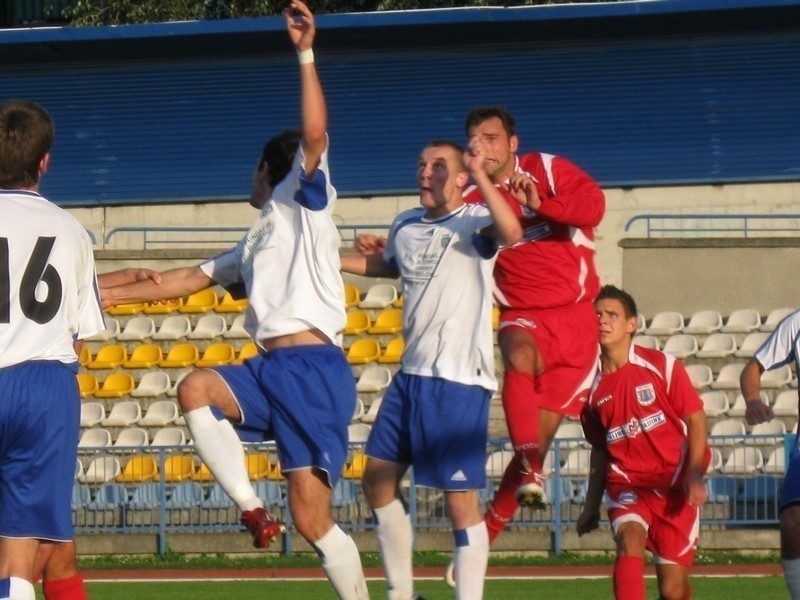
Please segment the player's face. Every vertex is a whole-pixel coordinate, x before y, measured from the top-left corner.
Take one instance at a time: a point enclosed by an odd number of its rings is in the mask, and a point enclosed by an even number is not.
[[[512,176],[515,166],[515,160],[514,155],[518,148],[518,140],[516,136],[509,136],[505,129],[501,120],[497,117],[491,117],[475,126],[471,127],[468,133],[469,137],[478,136],[482,142],[485,152],[484,168],[494,183],[503,183]]]
[[[450,213],[463,203],[462,196],[463,185],[466,181],[466,175],[461,164],[461,155],[448,145],[438,147],[425,147],[418,161],[417,180],[419,188],[420,204],[427,210],[426,217],[431,218],[437,218]]]
[[[619,300],[608,298],[597,301],[596,306],[599,324],[600,342],[601,346],[608,348],[628,342],[636,330],[637,320],[635,316],[629,317],[625,316],[625,310],[623,305]]]

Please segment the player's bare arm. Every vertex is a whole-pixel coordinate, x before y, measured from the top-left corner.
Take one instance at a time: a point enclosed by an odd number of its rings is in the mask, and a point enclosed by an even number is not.
[[[370,277],[375,277],[398,278],[399,272],[393,267],[384,261],[381,253],[374,253],[367,255],[350,255],[342,256],[341,261],[341,269],[343,272]]]
[[[371,234],[359,234],[356,239],[355,244],[356,250],[363,256],[379,253],[381,253],[385,250],[387,241],[385,237],[378,236]]]
[[[706,417],[704,411],[699,410],[683,418],[687,426],[688,447],[687,458],[687,469],[684,481],[684,488],[688,501],[692,506],[699,507],[706,503],[707,494],[703,479],[708,430]]]
[[[765,404],[761,398],[761,376],[765,370],[756,358],[751,358],[746,365],[740,376],[740,387],[746,402],[746,408],[745,417],[748,423],[752,425],[772,420],[774,416],[772,408]]]
[[[590,458],[590,475],[588,480],[586,497],[583,510],[576,523],[577,533],[581,536],[598,528],[600,519],[600,508],[605,488],[606,472],[608,461],[608,456],[606,451],[600,448],[592,447]]]
[[[101,288],[106,288],[131,283],[138,281],[150,279],[158,285],[161,281],[161,273],[149,269],[129,268],[101,274],[98,275],[98,283]]]
[[[156,283],[151,279],[142,280],[127,284],[110,287],[101,287],[101,297],[104,307],[127,303],[166,300],[185,296],[207,288],[215,283],[197,266],[172,269],[161,273],[161,283]]]

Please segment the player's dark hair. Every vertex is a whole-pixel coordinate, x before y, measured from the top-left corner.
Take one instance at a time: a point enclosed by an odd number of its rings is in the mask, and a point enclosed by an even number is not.
[[[274,189],[286,176],[290,170],[302,138],[302,133],[298,130],[285,130],[268,140],[262,150],[260,167],[266,162],[269,166],[269,184]]]
[[[39,167],[42,159],[50,150],[54,136],[54,123],[48,112],[41,105],[28,101],[15,100],[4,103],[0,108],[0,189],[28,188],[36,185],[39,179]]]
[[[625,317],[629,319],[638,316],[638,310],[634,299],[630,294],[612,285],[604,285],[595,300],[595,302],[606,299],[611,299],[618,300],[622,305],[625,311]]]
[[[500,106],[491,106],[489,107],[481,107],[471,110],[467,115],[465,121],[465,133],[469,136],[470,129],[479,125],[489,119],[495,117],[501,120],[504,129],[509,137],[516,135],[516,120],[512,114],[506,109]]]

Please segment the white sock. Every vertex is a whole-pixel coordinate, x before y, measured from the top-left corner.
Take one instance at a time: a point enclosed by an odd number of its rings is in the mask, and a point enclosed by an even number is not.
[[[232,425],[226,420],[217,420],[208,405],[185,413],[185,420],[194,442],[197,453],[226,492],[242,511],[263,507],[263,502],[258,497],[250,482],[245,463],[244,449]]]
[[[3,598],[7,598],[10,600],[35,600],[36,597],[33,584],[24,579],[12,576],[6,579],[0,579],[0,586],[1,588],[4,581],[8,581],[8,596]]]
[[[312,544],[322,559],[322,565],[330,582],[339,596],[343,600],[369,600],[369,595],[358,550],[352,538],[343,531],[338,525],[334,525],[323,537]]]
[[[387,581],[389,600],[408,600],[414,598],[414,588],[412,562],[413,540],[413,530],[410,517],[407,513],[403,504],[398,498],[385,506],[373,509],[376,521],[375,529]]]
[[[800,559],[796,559],[788,560],[782,559],[781,562],[783,569],[785,581],[790,594],[791,600],[800,600]]]
[[[488,532],[484,520],[477,524],[462,530],[458,530],[454,532],[456,542],[454,556],[455,562],[456,596],[457,600],[479,600],[483,598],[484,582],[488,563],[489,549],[489,541]]]

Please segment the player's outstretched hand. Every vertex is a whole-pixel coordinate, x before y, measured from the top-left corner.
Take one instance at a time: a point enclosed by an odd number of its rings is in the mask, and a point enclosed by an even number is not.
[[[774,418],[774,413],[772,408],[764,403],[761,399],[746,402],[746,408],[745,417],[749,425],[753,425],[765,422],[770,421]]]
[[[370,234],[359,234],[356,239],[355,244],[355,248],[362,256],[366,256],[383,252],[386,247],[386,238],[381,237]]]
[[[600,517],[599,511],[588,511],[584,510],[577,519],[576,526],[577,532],[579,536],[592,532],[599,527]]]
[[[292,0],[289,7],[284,12],[288,31],[291,40],[298,52],[304,51],[312,48],[315,35],[315,26],[313,14],[306,4],[300,0]]]
[[[524,174],[520,173],[515,173],[508,182],[508,189],[520,204],[532,210],[537,210],[541,204],[541,200],[534,182],[531,178]]]

